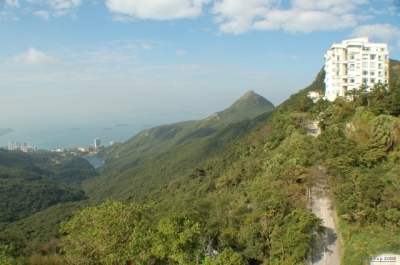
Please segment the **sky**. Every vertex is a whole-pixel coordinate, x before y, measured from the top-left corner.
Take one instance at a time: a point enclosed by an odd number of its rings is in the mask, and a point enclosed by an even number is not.
[[[98,124],[106,125],[120,123],[165,124],[184,120],[201,119],[226,108],[247,91],[252,90],[278,105],[291,95],[311,84],[317,74],[324,64],[323,56],[333,43],[356,37],[369,37],[371,41],[388,43],[390,48],[390,58],[400,60],[400,0],[173,0],[0,0],[0,128],[31,126]]]

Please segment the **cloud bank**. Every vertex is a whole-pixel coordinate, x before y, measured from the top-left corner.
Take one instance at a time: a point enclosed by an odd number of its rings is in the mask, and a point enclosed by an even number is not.
[[[148,0],[144,1],[140,0],[106,0],[106,7],[112,12],[119,14],[128,15],[136,18],[143,19],[166,20],[188,18],[195,18],[202,14],[204,5],[210,2],[212,0]]]
[[[163,20],[190,18],[194,18],[203,14],[203,8],[210,6],[210,11],[213,17],[214,22],[218,25],[221,32],[237,34],[243,33],[250,30],[276,30],[281,29],[288,32],[304,32],[323,31],[341,29],[356,26],[358,21],[369,18],[367,16],[355,15],[354,13],[360,6],[368,3],[368,0],[292,0],[289,6],[285,8],[280,0],[191,0],[149,0],[145,1],[135,0],[107,0],[106,3],[107,8],[116,15],[116,20],[125,21],[129,18]],[[122,15],[124,20],[120,19]]]
[[[385,41],[389,41],[393,39],[399,39],[400,41],[400,29],[397,27],[387,23],[383,24],[377,23],[378,24],[367,25],[363,25],[354,29],[351,35],[354,37],[362,37],[366,36],[371,37],[371,38],[376,37]]]

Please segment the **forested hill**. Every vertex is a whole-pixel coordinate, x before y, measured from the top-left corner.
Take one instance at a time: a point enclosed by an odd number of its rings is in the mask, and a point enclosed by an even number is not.
[[[163,260],[167,264],[193,264],[200,259],[206,264],[305,264],[312,239],[312,234],[321,232],[321,221],[306,209],[306,190],[319,183],[327,185],[339,217],[342,236],[345,240],[342,264],[357,264],[380,253],[390,252],[399,253],[400,190],[398,157],[400,153],[400,84],[394,67],[398,63],[391,61],[391,87],[378,85],[368,93],[366,89],[361,89],[353,94],[352,100],[337,99],[334,103],[323,100],[314,103],[306,96],[310,90],[323,90],[323,71],[319,73],[313,84],[294,95],[277,107],[273,114],[265,117],[244,136],[232,142],[217,156],[206,159],[184,170],[175,166],[190,161],[192,153],[185,149],[172,149],[168,155],[153,158],[153,162],[143,163],[142,173],[150,172],[139,183],[135,179],[140,175],[132,171],[124,177],[116,177],[114,181],[123,183],[107,190],[109,194],[121,194],[112,198],[124,201],[153,202],[147,215],[142,215],[145,209],[137,206],[106,203],[99,207],[91,208],[74,219],[65,230],[69,235],[66,240],[74,244],[75,238],[86,225],[85,216],[93,216],[103,212],[114,212],[114,218],[128,209],[143,217],[144,230],[154,229],[146,250],[139,248],[130,257],[135,261],[143,252],[147,261]],[[318,137],[308,136],[305,129],[312,121],[319,121],[322,132]],[[176,249],[160,246],[158,239],[166,237],[170,246],[182,244],[179,257]],[[205,255],[207,248],[218,250],[221,255],[211,262]],[[148,195],[142,195],[141,191],[146,180],[156,184]],[[80,254],[82,258],[88,258],[79,248],[71,247],[70,254]],[[318,168],[324,168],[324,175],[319,174]],[[169,164],[177,158],[181,163]],[[188,243],[179,243],[184,236]],[[105,217],[97,222],[109,222]],[[123,254],[125,250],[121,248],[119,253]],[[95,187],[102,187],[106,182]]]
[[[81,182],[86,179],[96,176],[97,172],[94,169],[86,160],[79,158],[67,158],[57,155],[49,153],[24,153],[20,151],[11,151],[0,149],[0,232],[4,229],[11,223],[25,218],[59,203],[72,202],[86,199],[85,193],[80,187]]]
[[[84,185],[94,204],[75,214],[73,218],[61,226],[61,244],[54,244],[54,251],[46,251],[47,256],[35,257],[36,264],[52,264],[64,262],[68,264],[235,264],[307,264],[307,257],[315,234],[324,232],[321,220],[308,210],[306,191],[320,183],[326,185],[338,216],[344,245],[342,264],[361,264],[365,260],[382,253],[400,253],[400,174],[400,86],[397,62],[391,61],[390,86],[377,85],[367,94],[367,87],[353,92],[348,100],[339,98],[333,102],[322,100],[315,103],[306,96],[310,90],[323,90],[323,70],[311,85],[293,95],[274,110],[248,120],[232,124],[205,137],[192,139],[176,145],[128,170],[118,171],[87,180]],[[319,122],[321,134],[316,137],[307,134],[306,127],[314,121]],[[18,254],[9,247],[2,246],[4,259],[15,259]],[[100,203],[109,197],[113,200]]]
[[[177,146],[192,139],[202,138],[212,134],[220,129],[225,127],[232,123],[241,121],[245,119],[251,119],[274,108],[273,104],[253,91],[249,91],[228,108],[222,111],[218,112],[203,120],[189,121],[160,126],[142,131],[126,142],[121,144],[116,144],[105,149],[102,153],[104,156],[106,164],[99,169],[102,174],[116,171],[120,172],[130,168],[150,158],[160,154],[166,151],[173,146]]]

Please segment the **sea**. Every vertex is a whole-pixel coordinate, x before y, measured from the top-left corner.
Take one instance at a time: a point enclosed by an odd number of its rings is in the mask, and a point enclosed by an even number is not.
[[[136,134],[150,126],[140,124],[129,124],[125,126],[102,127],[100,126],[86,126],[77,127],[61,126],[50,128],[37,127],[16,129],[12,128],[14,131],[0,136],[0,146],[8,146],[8,141],[21,142],[25,142],[29,146],[35,146],[38,150],[42,149],[49,150],[62,147],[66,148],[73,147],[93,145],[96,138],[100,138],[102,145],[109,146],[111,141],[119,142],[123,142],[128,140]]]
[[[103,156],[80,156],[84,159],[85,159],[96,169],[100,167],[104,164],[104,161]]]

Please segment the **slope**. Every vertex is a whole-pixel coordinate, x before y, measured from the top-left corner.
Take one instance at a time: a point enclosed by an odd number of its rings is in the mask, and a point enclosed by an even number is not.
[[[236,123],[231,124],[208,136],[200,138],[188,140],[181,144],[173,147],[162,153],[126,170],[118,171],[108,174],[101,174],[98,178],[93,178],[83,182],[83,186],[90,199],[94,202],[99,202],[108,199],[114,199],[124,201],[138,201],[143,202],[147,201],[150,192],[164,186],[168,186],[171,181],[183,175],[191,175],[198,164],[204,161],[212,159],[221,155],[234,143],[256,128],[270,116],[273,112],[267,112],[252,120],[246,120]]]
[[[19,151],[11,151],[0,149],[0,231],[4,229],[6,225],[16,221],[21,220],[35,213],[43,210],[59,203],[78,201],[86,199],[85,193],[80,187],[81,181],[97,175],[96,171],[86,160],[79,158],[67,158],[48,153],[23,153]]]
[[[146,243],[145,256],[150,258],[143,263],[156,264],[175,264],[177,257],[186,257],[183,262],[181,258],[179,264],[263,264],[305,264],[313,232],[321,232],[321,221],[313,214],[306,211],[306,191],[313,183],[313,170],[318,159],[313,148],[315,138],[307,135],[303,127],[308,121],[308,109],[314,105],[307,95],[308,90],[302,90],[284,103],[273,112],[259,116],[254,119],[233,124],[209,136],[199,139],[194,139],[171,149],[147,162],[142,163],[123,174],[115,172],[115,176],[106,178],[92,187],[88,194],[97,201],[103,196],[117,200],[152,203],[151,219],[140,220],[146,231],[155,231]],[[72,224],[68,241],[81,232],[89,236],[85,215],[82,212]],[[223,261],[205,263],[207,251],[223,253],[236,259],[235,263]],[[92,209],[95,216],[98,210],[113,213],[120,208],[120,204],[106,203]],[[172,232],[170,236],[161,238],[169,242],[158,246],[157,232]],[[169,251],[168,246],[181,245],[179,254]],[[103,185],[111,185],[97,197],[96,192],[103,189]],[[196,159],[196,155],[203,152],[208,155],[202,159]],[[68,250],[74,253],[80,252],[85,258],[89,258],[77,248]],[[246,130],[242,135],[238,134],[240,126]],[[229,141],[235,134],[241,137]],[[89,247],[93,239],[83,244]],[[120,252],[111,253],[115,256],[121,256]],[[90,182],[95,183],[95,179],[86,181],[85,185]],[[103,217],[94,221],[102,223]],[[174,219],[183,215],[183,219]],[[209,153],[206,146],[212,149]],[[105,236],[103,240],[110,242]]]
[[[150,158],[167,151],[170,147],[179,145],[191,139],[201,138],[207,136],[228,125],[248,118],[253,118],[258,115],[274,108],[274,106],[269,101],[252,91],[249,91],[226,110],[215,113],[206,119],[195,121],[188,121],[155,127],[147,130],[142,131],[126,142],[121,144],[117,144],[107,148],[102,153],[107,164],[99,169],[100,174],[109,173],[115,171],[122,171],[130,168]]]
[[[203,160],[189,170],[176,169],[175,175],[168,179],[168,183],[154,189],[143,199],[138,199],[135,194],[143,188],[140,183],[126,194],[118,199],[154,202],[156,210],[153,214],[153,223],[163,222],[165,216],[185,212],[190,220],[199,224],[201,232],[197,237],[197,251],[209,248],[224,252],[230,249],[241,256],[247,264],[304,264],[312,242],[312,233],[322,233],[321,220],[307,210],[307,191],[320,182],[331,188],[328,194],[333,199],[341,227],[342,237],[347,239],[342,264],[354,264],[383,252],[398,252],[400,209],[398,174],[399,170],[400,134],[400,83],[387,88],[378,84],[369,94],[362,90],[357,91],[352,102],[340,98],[333,102],[321,100],[314,104],[307,96],[308,92],[317,88],[322,89],[323,74],[319,74],[311,86],[292,96],[275,110],[273,114],[251,130],[246,136],[230,144],[223,153],[209,160]],[[307,134],[305,127],[316,118],[321,121],[322,134],[316,137]],[[176,151],[160,160],[156,159],[153,166],[160,169]],[[148,175],[155,181],[163,181],[160,172]],[[320,168],[325,169],[324,174],[320,174]]]
[[[381,252],[398,252],[400,209],[398,174],[399,170],[400,136],[400,86],[395,84],[387,90],[378,85],[369,95],[360,90],[351,102],[338,99],[334,102],[320,101],[314,104],[307,96],[309,90],[323,90],[323,74],[319,73],[312,85],[292,96],[277,108],[271,116],[267,117],[263,115],[250,122],[259,124],[250,128],[244,136],[232,141],[219,141],[219,137],[211,138],[216,134],[200,139],[188,141],[165,154],[153,158],[155,165],[143,163],[142,171],[163,169],[163,165],[167,165],[168,174],[164,175],[154,171],[145,177],[165,184],[152,187],[139,196],[141,181],[137,181],[131,190],[108,189],[105,196],[115,199],[155,202],[149,226],[153,232],[166,224],[165,228],[176,228],[164,221],[174,214],[183,214],[184,218],[176,235],[190,237],[190,246],[181,249],[189,257],[204,257],[207,249],[242,257],[246,264],[304,264],[312,239],[311,234],[321,232],[320,220],[307,210],[307,191],[318,182],[326,182],[330,187],[330,192],[341,223],[343,237],[347,239],[343,264],[356,264]],[[190,161],[192,153],[179,152],[185,146],[190,150],[203,141],[212,141],[216,143],[222,142],[224,149],[217,156],[212,156],[219,148],[210,153],[210,159],[201,159],[186,168],[178,167]],[[316,118],[321,121],[322,134],[317,137],[307,135],[304,127]],[[127,174],[122,178],[118,177],[119,172],[115,172],[114,182],[122,182],[124,187],[135,181],[136,174]],[[174,253],[163,252],[162,264],[173,264]],[[187,234],[185,224],[195,224],[200,231],[193,234]],[[76,222],[75,234],[86,233]],[[182,155],[183,159],[176,163],[171,160],[175,155]],[[152,241],[146,247],[149,254],[154,250]],[[319,175],[319,168],[326,168],[325,174]],[[223,135],[228,135],[232,128],[226,130]],[[79,246],[92,245],[91,241]],[[173,245],[174,236],[168,240]],[[107,181],[103,181],[101,185],[107,185]]]
[[[319,183],[329,187],[327,195],[333,199],[335,208],[339,215],[342,237],[346,239],[342,264],[358,264],[382,253],[399,253],[400,227],[400,185],[399,181],[400,127],[400,81],[395,82],[389,87],[378,85],[369,93],[359,90],[352,102],[338,99],[334,102],[321,101],[314,103],[306,97],[309,89],[321,88],[323,75],[319,75],[312,85],[296,94],[279,106],[271,117],[254,131],[228,148],[227,152],[214,160],[199,164],[194,174],[182,176],[169,185],[153,192],[148,198],[155,201],[159,212],[155,218],[162,219],[165,213],[187,211],[202,225],[202,240],[220,250],[231,248],[242,255],[248,264],[305,264],[308,248],[312,241],[305,231],[322,232],[314,215],[307,215],[307,191]],[[317,117],[321,122],[322,134],[317,137],[307,135],[304,127]],[[391,80],[398,80],[400,74],[391,75]]]

